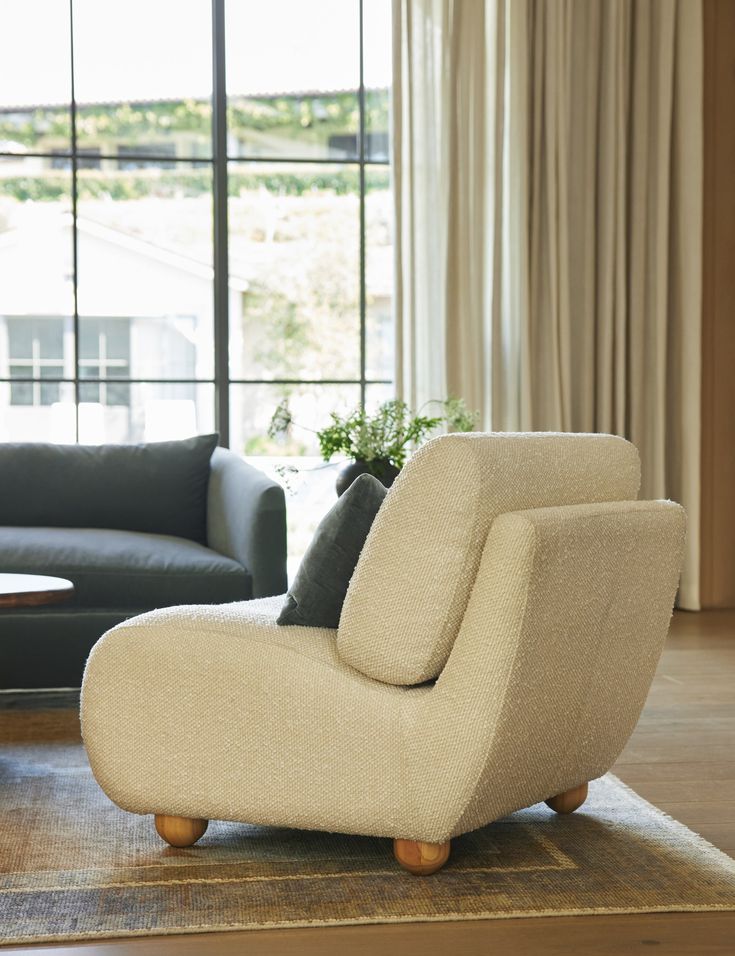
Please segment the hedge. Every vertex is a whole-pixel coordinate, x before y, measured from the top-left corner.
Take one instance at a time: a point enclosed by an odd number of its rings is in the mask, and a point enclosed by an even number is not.
[[[145,173],[112,174],[84,170],[78,177],[78,196],[79,200],[105,198],[116,200],[130,200],[153,196],[161,198],[189,198],[209,194],[212,188],[212,177],[210,171],[165,171],[153,176]],[[298,196],[320,192],[342,195],[359,194],[359,172],[357,168],[349,168],[339,171],[329,170],[303,173],[285,172],[269,172],[260,174],[229,172],[229,188],[231,196],[266,189],[269,193],[284,196]],[[69,175],[50,174],[39,177],[15,176],[0,179],[0,196],[6,196],[21,202],[59,201],[70,196],[71,180]],[[390,177],[387,168],[368,168],[366,170],[366,191],[389,189]]]

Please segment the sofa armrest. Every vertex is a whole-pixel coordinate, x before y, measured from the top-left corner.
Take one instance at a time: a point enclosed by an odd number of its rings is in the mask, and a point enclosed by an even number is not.
[[[241,563],[252,576],[253,598],[286,593],[287,588],[286,549],[286,512],[284,492],[280,485],[227,449],[216,448],[211,459],[207,506],[207,541],[210,548]]]

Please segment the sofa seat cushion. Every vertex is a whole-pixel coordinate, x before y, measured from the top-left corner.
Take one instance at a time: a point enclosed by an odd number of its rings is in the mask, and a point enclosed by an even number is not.
[[[67,578],[74,583],[76,591],[71,603],[82,607],[153,608],[186,603],[219,603],[248,599],[251,595],[251,576],[241,564],[193,541],[173,536],[105,529],[73,529],[49,527],[1,527],[0,532],[0,571],[7,572],[52,574]]]

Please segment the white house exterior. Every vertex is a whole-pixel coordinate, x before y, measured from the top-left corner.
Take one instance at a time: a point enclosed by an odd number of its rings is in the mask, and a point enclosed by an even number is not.
[[[80,377],[140,379],[213,379],[212,314],[212,267],[82,217],[78,218]],[[0,315],[0,367],[3,377],[73,378],[74,373],[72,216],[55,204],[27,210],[18,227],[0,234],[0,265],[3,311]],[[85,442],[146,440],[192,434],[213,429],[213,386],[185,382],[145,382],[125,386],[112,383],[80,385],[80,439]],[[0,382],[0,441],[45,440],[52,434],[74,440],[74,386],[70,383],[27,384]],[[247,284],[232,280],[231,314],[242,314],[240,299]]]

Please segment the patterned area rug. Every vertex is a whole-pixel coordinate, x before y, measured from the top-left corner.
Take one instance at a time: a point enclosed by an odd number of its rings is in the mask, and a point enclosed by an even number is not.
[[[68,710],[0,712],[0,939],[5,943],[64,941],[79,939],[291,926],[570,915],[735,909],[735,862],[637,796],[611,775],[591,784],[589,800],[578,813],[560,818],[540,804],[454,841],[450,863],[436,876],[417,879],[395,865],[389,840],[213,822],[199,845],[182,851],[165,846],[156,836],[151,819],[126,814],[111,804],[94,783],[79,741],[76,713]]]

